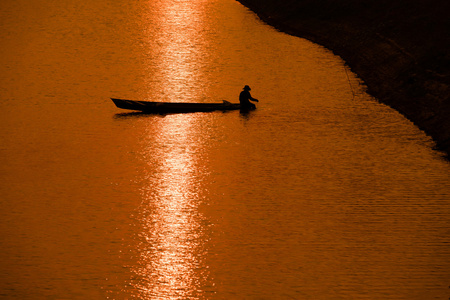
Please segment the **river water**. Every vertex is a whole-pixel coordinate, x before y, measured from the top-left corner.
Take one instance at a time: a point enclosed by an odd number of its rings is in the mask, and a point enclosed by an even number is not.
[[[0,299],[447,299],[450,295],[450,164],[434,149],[432,140],[397,112],[381,104],[365,93],[364,84],[330,51],[308,41],[283,34],[260,22],[252,12],[233,0],[71,1],[39,0],[3,0],[0,5],[0,139],[1,208],[0,213]],[[240,112],[151,115],[128,113],[115,108],[109,97],[161,101],[216,102],[225,99],[234,103],[245,84],[252,86],[252,95],[260,100],[257,110],[244,115]]]

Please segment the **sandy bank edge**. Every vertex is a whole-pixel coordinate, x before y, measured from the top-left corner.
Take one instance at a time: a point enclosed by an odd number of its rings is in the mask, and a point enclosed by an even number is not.
[[[395,9],[391,16],[377,19],[376,13],[358,12],[341,17],[336,15],[340,11],[333,10],[333,14],[324,16],[313,12],[308,12],[309,6],[299,6],[300,1],[256,0],[237,0],[253,11],[265,22],[281,31],[310,40],[329,49],[344,59],[349,66],[366,84],[369,92],[381,102],[388,105],[401,113],[434,139],[437,149],[442,150],[449,158],[450,150],[450,91],[448,63],[448,30],[442,27],[442,32],[435,32],[440,30],[441,22],[432,28],[436,37],[445,37],[438,40],[430,38],[426,39],[430,29],[412,28],[419,17],[411,15],[412,20],[405,20],[405,15],[396,15]],[[396,25],[404,22],[417,32],[410,36],[405,25]],[[423,10],[417,14],[430,15],[430,12]],[[378,23],[388,26],[389,31]],[[333,1],[325,0],[321,4]],[[372,17],[372,22],[365,22]],[[304,9],[299,14],[299,8]]]

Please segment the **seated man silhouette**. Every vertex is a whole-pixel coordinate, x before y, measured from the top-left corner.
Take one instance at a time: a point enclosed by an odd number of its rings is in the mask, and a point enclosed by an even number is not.
[[[259,101],[251,96],[250,91],[251,89],[247,84],[243,89],[239,96],[239,101],[241,105],[241,109],[254,109],[256,108],[255,104],[251,103],[250,100],[252,101],[259,102]]]

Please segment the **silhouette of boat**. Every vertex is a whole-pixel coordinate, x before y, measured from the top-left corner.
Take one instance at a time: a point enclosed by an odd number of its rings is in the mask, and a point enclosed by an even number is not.
[[[225,100],[221,103],[199,103],[165,102],[159,102],[141,101],[111,98],[111,99],[115,104],[118,108],[139,111],[147,113],[178,113],[199,112],[222,111],[235,110],[239,110],[241,107],[239,103],[231,103]]]

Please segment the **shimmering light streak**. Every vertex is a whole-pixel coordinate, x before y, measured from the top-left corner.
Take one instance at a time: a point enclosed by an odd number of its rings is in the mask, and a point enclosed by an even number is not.
[[[148,179],[148,185],[143,188],[144,201],[141,208],[141,219],[143,230],[141,234],[139,267],[134,270],[138,279],[134,284],[141,298],[156,297],[163,297],[167,299],[177,299],[191,296],[197,293],[198,287],[206,275],[207,268],[202,260],[206,250],[204,244],[206,239],[202,225],[202,217],[198,210],[198,205],[203,201],[199,186],[207,175],[201,163],[202,159],[202,143],[199,130],[194,124],[196,115],[174,115],[167,116],[158,128],[149,136],[146,158],[152,171]]]
[[[197,117],[190,115],[173,115],[167,117],[155,127],[148,128],[148,140],[144,141],[147,153],[143,153],[149,166],[148,180],[143,189],[143,203],[140,211],[143,230],[140,239],[140,265],[134,271],[138,279],[132,283],[138,291],[138,296],[144,299],[151,298],[177,299],[189,297],[196,294],[202,277],[202,260],[205,239],[201,223],[202,218],[198,211],[198,205],[201,201],[201,196],[197,192],[202,181],[199,177],[204,176],[204,171],[198,162],[202,160],[201,133],[195,126]],[[198,101],[201,97],[199,93],[201,84],[201,64],[203,53],[201,29],[203,16],[202,1],[157,1],[150,4],[160,12],[153,21],[153,15],[147,17],[154,22],[149,29],[152,33],[148,44],[156,42],[157,51],[153,48],[148,51],[157,54],[157,58],[148,63],[154,65],[149,70],[151,77],[157,78],[157,85],[162,99],[153,99],[159,101]]]
[[[205,35],[202,34],[202,28],[204,25],[204,6],[203,1],[157,1],[158,9],[160,13],[154,25],[157,29],[153,38],[156,40],[159,51],[155,73],[151,75],[159,77],[158,87],[162,88],[161,93],[165,101],[199,101],[199,96],[196,92],[192,93],[193,90],[200,90],[205,83],[201,80],[202,74],[202,64],[203,58],[207,56],[208,52],[205,46]],[[154,48],[148,50],[154,53]]]

